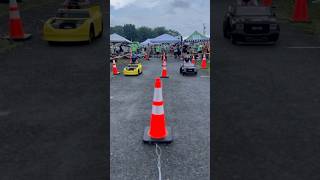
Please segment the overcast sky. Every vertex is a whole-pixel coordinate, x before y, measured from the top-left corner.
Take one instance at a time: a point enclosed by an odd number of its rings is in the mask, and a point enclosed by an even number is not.
[[[110,2],[111,14],[110,12],[111,23],[110,21],[111,26],[129,24],[133,24],[137,26],[135,27],[147,26],[152,28],[160,26],[164,26],[168,29],[173,29],[179,31],[184,37],[189,36],[192,32],[196,30],[202,33],[203,31],[203,22],[206,27],[206,35],[209,36],[210,32],[210,0],[111,0]]]

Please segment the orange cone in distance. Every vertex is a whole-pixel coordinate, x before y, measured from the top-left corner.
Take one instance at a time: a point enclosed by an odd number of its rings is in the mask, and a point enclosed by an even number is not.
[[[154,93],[152,107],[152,114],[150,118],[150,126],[147,126],[144,131],[143,141],[146,143],[171,143],[173,140],[171,127],[166,126],[166,123],[164,111],[164,105],[162,93],[162,84],[161,80],[158,76],[155,80],[154,89]]]
[[[206,69],[207,67],[206,59],[206,55],[204,53],[202,61],[201,66],[202,69]]]
[[[17,2],[16,0],[10,0],[9,5],[9,35],[5,37],[6,39],[17,40],[25,40],[30,38],[31,36],[31,34],[25,34],[23,30],[22,20],[21,20]]]
[[[165,60],[162,62],[162,66],[167,66],[167,64]]]
[[[162,69],[162,73],[161,78],[169,78],[169,76],[167,74],[167,70],[166,66],[163,66]]]
[[[195,64],[195,58],[193,54],[192,60],[192,64]]]
[[[113,60],[113,66],[112,64],[113,71],[113,75],[116,75],[120,74],[120,73],[117,68],[116,65],[115,60]]]
[[[307,0],[296,0],[295,2],[294,13],[292,19],[293,22],[309,22],[308,7]]]

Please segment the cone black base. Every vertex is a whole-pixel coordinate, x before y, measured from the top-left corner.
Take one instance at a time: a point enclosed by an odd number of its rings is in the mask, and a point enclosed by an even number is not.
[[[162,78],[169,78],[169,76],[165,77],[159,77]]]
[[[170,144],[173,140],[173,136],[171,127],[166,127],[168,133],[166,137],[163,139],[154,139],[150,138],[149,133],[149,128],[151,127],[147,126],[144,131],[143,141],[144,143],[155,144],[155,143]]]
[[[30,34],[24,34],[24,37],[18,38],[12,38],[8,35],[3,38],[5,39],[17,41],[21,41],[26,40],[31,38],[33,36]]]

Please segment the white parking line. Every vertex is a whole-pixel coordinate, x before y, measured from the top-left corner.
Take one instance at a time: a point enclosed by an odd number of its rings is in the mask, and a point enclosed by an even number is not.
[[[320,49],[320,46],[290,46],[287,48],[294,49]]]

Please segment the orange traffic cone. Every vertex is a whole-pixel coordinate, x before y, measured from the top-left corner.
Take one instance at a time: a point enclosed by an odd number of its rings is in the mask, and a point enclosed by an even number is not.
[[[195,64],[195,58],[193,54],[192,60],[192,64]]]
[[[169,78],[169,76],[167,74],[167,70],[166,66],[163,66],[162,69],[162,73],[161,78]]]
[[[263,0],[262,3],[264,6],[271,6],[272,4],[272,0]]]
[[[22,19],[21,21],[20,14],[16,0],[10,0],[9,7],[9,35],[5,37],[6,39],[17,40],[25,40],[30,38],[31,36],[31,34],[25,34],[23,30]]]
[[[154,93],[152,107],[152,114],[150,120],[150,126],[146,127],[144,132],[143,141],[149,143],[169,143],[173,141],[171,128],[166,126],[166,123],[164,111],[164,105],[162,93],[162,85],[161,80],[158,76],[155,80],[154,89]]]
[[[294,13],[292,19],[293,22],[309,22],[308,7],[307,0],[296,0],[295,3]]]
[[[113,66],[112,64],[113,71],[113,75],[116,75],[120,74],[120,73],[117,68],[116,65],[115,60],[113,60]]]
[[[202,69],[206,69],[207,67],[206,68],[207,65],[206,60],[206,56],[204,53],[202,61],[201,66]]]

